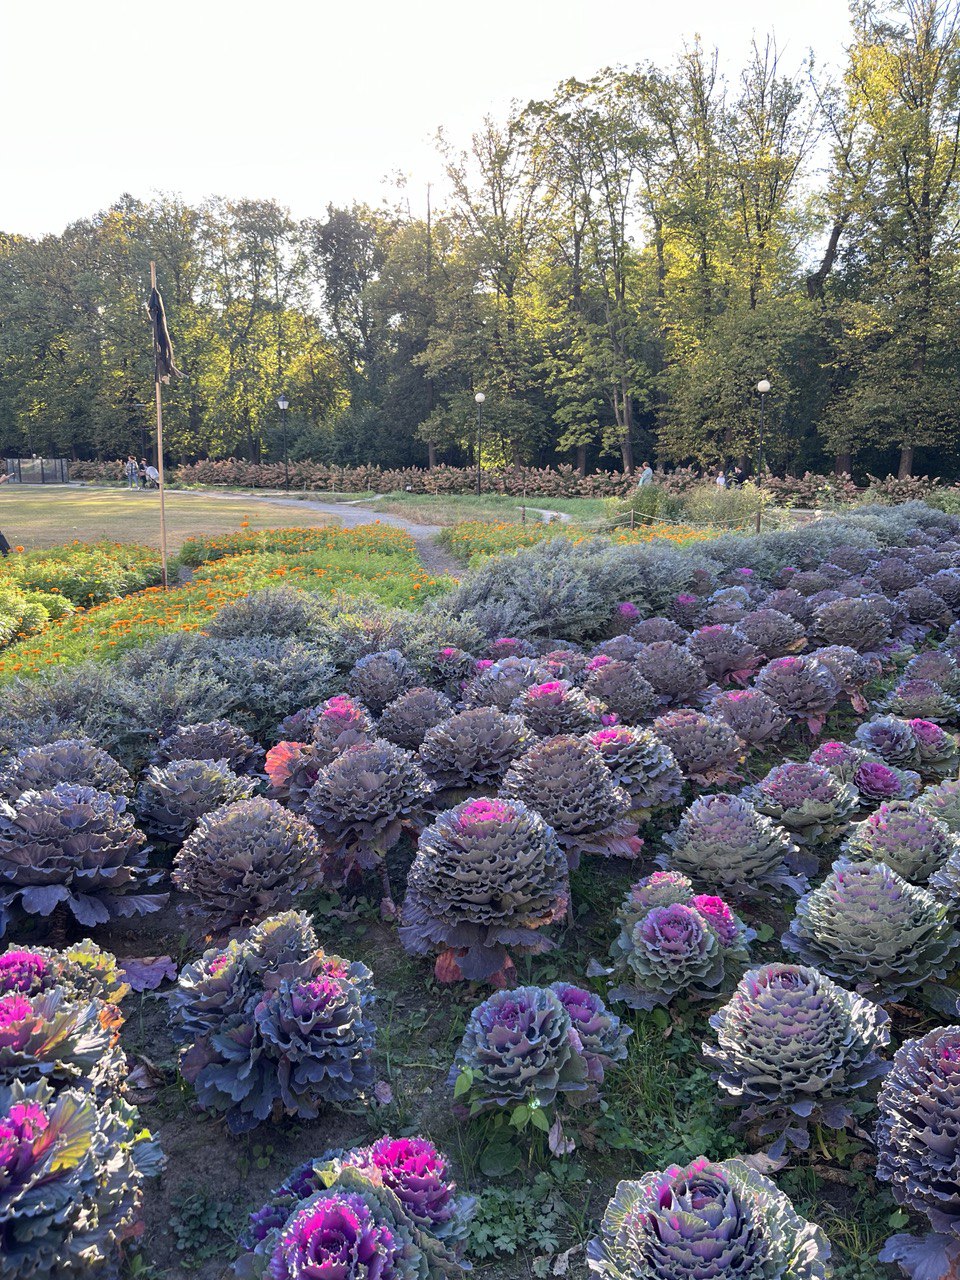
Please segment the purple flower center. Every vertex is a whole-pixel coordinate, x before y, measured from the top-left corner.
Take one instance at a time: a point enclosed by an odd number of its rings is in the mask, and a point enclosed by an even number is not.
[[[27,998],[19,994],[11,994],[0,998],[0,1029],[5,1029],[21,1022],[32,1014],[32,1005]]]
[[[507,822],[515,817],[515,811],[509,803],[496,799],[479,798],[468,801],[460,807],[457,818],[457,822],[461,829],[492,822],[502,823]]]
[[[50,1144],[42,1138],[49,1126],[49,1119],[41,1107],[33,1103],[17,1103],[12,1106],[5,1117],[0,1118],[0,1175],[5,1175],[4,1181],[13,1178],[36,1163]]]
[[[21,950],[11,950],[0,956],[0,991],[22,993],[31,991],[46,971],[47,965],[45,958],[35,953]]]

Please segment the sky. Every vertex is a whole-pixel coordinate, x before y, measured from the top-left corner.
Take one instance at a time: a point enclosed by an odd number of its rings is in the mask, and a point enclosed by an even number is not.
[[[820,63],[838,63],[848,33],[846,0],[526,0],[291,0],[86,0],[0,0],[0,230],[34,236],[59,232],[71,221],[92,215],[126,192],[144,198],[165,190],[197,202],[210,195],[277,199],[299,217],[322,214],[328,203],[379,203],[402,173],[413,213],[424,212],[427,182],[442,190],[442,173],[433,142],[438,127],[464,146],[486,114],[502,117],[511,101],[539,98],[568,76],[587,77],[604,66],[669,60],[697,33],[734,72],[752,37],[775,32],[787,66],[799,65],[812,45]]]

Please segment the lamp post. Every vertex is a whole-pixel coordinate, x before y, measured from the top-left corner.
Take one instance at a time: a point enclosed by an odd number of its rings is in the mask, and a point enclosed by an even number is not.
[[[765,398],[771,389],[771,383],[766,379],[761,379],[755,387],[760,396],[760,413],[757,460],[757,485],[760,485],[762,478],[763,448],[763,437],[765,421]],[[762,506],[758,506],[756,517],[756,531],[758,535],[761,530]]]
[[[289,401],[285,394],[281,393],[277,403],[281,416],[282,437],[285,475],[285,489],[289,492],[289,470],[286,421],[286,412],[289,406]]]
[[[474,398],[477,406],[477,440],[476,463],[476,491],[478,498],[481,494],[481,459],[482,437],[482,419],[483,405],[485,401],[485,395],[481,392],[477,392]]]

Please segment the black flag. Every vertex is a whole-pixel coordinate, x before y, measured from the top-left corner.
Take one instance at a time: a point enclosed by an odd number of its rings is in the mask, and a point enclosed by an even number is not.
[[[169,383],[171,375],[178,377],[183,376],[174,363],[172,343],[168,332],[162,295],[155,286],[151,291],[147,307],[152,322],[156,356],[156,379],[164,383]]]

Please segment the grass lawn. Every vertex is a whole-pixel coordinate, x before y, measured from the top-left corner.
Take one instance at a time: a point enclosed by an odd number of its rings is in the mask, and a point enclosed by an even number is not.
[[[110,491],[74,489],[6,486],[0,494],[0,528],[12,545],[22,545],[28,550],[66,543],[74,540],[134,542],[159,548],[159,494],[155,491],[132,491],[118,488]],[[187,538],[204,534],[217,535],[236,531],[245,520],[251,529],[331,524],[328,516],[305,508],[244,496],[186,493],[168,490],[165,498],[168,546],[173,554]]]
[[[395,492],[383,496],[372,504],[375,509],[406,517],[412,521],[441,525],[453,525],[466,520],[487,520],[495,522],[520,522],[523,498],[506,495],[430,495]],[[528,499],[528,519],[541,520],[535,509],[560,511],[570,514],[576,519],[588,521],[603,517],[606,513],[604,499],[557,498],[539,496]]]

